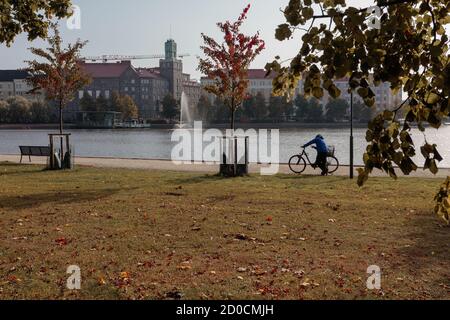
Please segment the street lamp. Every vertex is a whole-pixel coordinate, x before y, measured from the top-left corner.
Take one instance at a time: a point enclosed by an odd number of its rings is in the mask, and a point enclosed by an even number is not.
[[[354,179],[354,146],[353,127],[353,90],[351,90],[350,95],[351,99],[350,104],[350,179]]]

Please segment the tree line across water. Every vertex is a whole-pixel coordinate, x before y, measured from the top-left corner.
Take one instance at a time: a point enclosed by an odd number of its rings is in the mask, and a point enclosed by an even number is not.
[[[262,93],[248,96],[241,108],[236,109],[236,120],[243,122],[280,122],[293,121],[305,123],[331,123],[349,120],[350,110],[350,106],[346,100],[340,99],[331,100],[324,106],[316,98],[307,99],[301,95],[290,101],[284,97],[271,96],[268,102]],[[227,122],[230,117],[230,112],[228,106],[218,98],[212,101],[203,95],[197,104],[196,113],[196,119],[201,119],[212,123]],[[353,116],[355,121],[364,123],[370,121],[372,117],[372,110],[366,106],[359,102],[355,102],[353,108],[354,112]]]
[[[108,112],[112,111],[117,112],[121,112],[123,120],[134,119],[138,117],[138,108],[134,101],[130,96],[126,95],[120,95],[117,91],[113,91],[108,99],[103,94],[94,99],[90,94],[86,93],[84,95],[79,102],[81,111],[92,112]]]
[[[24,97],[20,96],[15,96],[4,100],[0,100],[0,124],[13,124],[18,123],[29,124],[34,123],[39,124],[54,123],[58,123],[58,115],[54,106],[44,101],[31,101]]]
[[[42,100],[30,100],[21,96],[14,96],[4,100],[0,100],[0,124],[14,124],[18,123],[25,124],[45,124],[58,122],[58,114],[54,105],[48,101]],[[138,118],[138,109],[133,99],[126,95],[121,95],[114,91],[108,100],[104,96],[100,96],[96,99],[92,98],[88,93],[80,100],[80,110],[90,112],[105,112],[110,111],[121,112],[123,120]]]
[[[313,98],[308,100],[299,94],[294,100],[290,101],[283,97],[271,97],[267,103],[263,94],[259,93],[257,95],[248,97],[240,108],[236,112],[236,120],[243,122],[278,122],[295,121],[305,123],[324,123],[341,122],[349,119],[349,104],[344,100],[340,99],[332,100],[323,107],[317,99]],[[0,123],[6,124],[11,123],[54,123],[58,122],[58,116],[53,105],[45,101],[31,101],[19,95],[5,100],[0,100]],[[124,120],[138,118],[138,108],[130,96],[120,94],[113,91],[109,100],[102,95],[95,99],[87,93],[80,101],[80,110],[88,112],[105,112],[110,111],[121,112]],[[195,119],[213,123],[220,123],[227,122],[230,116],[228,106],[218,98],[212,102],[206,96],[202,96],[199,101],[195,110]],[[179,108],[176,100],[168,96],[162,102],[162,116],[167,119],[177,119],[179,115]],[[367,122],[371,120],[372,110],[357,101],[354,105],[354,121],[359,122]]]

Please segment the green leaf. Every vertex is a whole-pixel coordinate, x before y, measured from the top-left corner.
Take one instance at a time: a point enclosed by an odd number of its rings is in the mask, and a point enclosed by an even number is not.
[[[368,96],[369,92],[368,88],[364,88],[362,87],[358,89],[357,92],[359,95],[360,96],[364,99],[365,98]]]
[[[282,41],[288,39],[292,36],[292,32],[289,25],[287,24],[280,24],[276,30],[275,37],[277,40]]]
[[[437,174],[439,170],[437,166],[436,162],[433,158],[430,163],[430,167],[429,168],[431,172],[435,175]]]
[[[307,7],[302,9],[302,14],[305,19],[308,20],[312,18],[314,14],[314,12],[313,8],[309,7]]]
[[[430,92],[432,93],[429,93],[426,99],[426,103],[432,105],[436,104],[440,99],[439,95],[436,94],[436,93]]]
[[[362,187],[368,180],[369,176],[366,170],[362,169],[363,168],[359,168],[357,169],[359,174],[358,177],[358,182],[357,180],[358,186]]]
[[[340,97],[341,93],[340,89],[338,88],[333,84],[328,90],[328,91],[330,95],[333,99],[336,99]]]
[[[324,96],[324,92],[322,88],[318,87],[314,87],[312,92],[314,97],[320,100]]]

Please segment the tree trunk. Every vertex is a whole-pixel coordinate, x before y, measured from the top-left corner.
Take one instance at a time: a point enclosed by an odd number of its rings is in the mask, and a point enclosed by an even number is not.
[[[62,136],[63,132],[63,110],[61,102],[60,101],[59,112],[59,116],[60,120],[59,127],[59,131]],[[61,135],[60,139],[60,143],[61,161],[63,160],[64,156],[63,142],[63,138]]]
[[[235,110],[233,107],[231,110],[231,126],[232,134],[234,137],[235,123]]]
[[[62,109],[63,109],[61,105],[59,107],[59,119],[60,121],[59,126],[59,130],[60,134],[63,134],[63,113]]]
[[[231,140],[229,141],[233,141],[235,144],[236,142],[235,138],[234,140],[235,124],[235,114],[236,108],[235,110],[234,104],[231,109]],[[237,170],[236,155],[233,153],[236,151],[236,145],[232,144],[234,152],[230,153],[233,154],[232,165],[233,163],[233,176],[235,177],[237,174]]]

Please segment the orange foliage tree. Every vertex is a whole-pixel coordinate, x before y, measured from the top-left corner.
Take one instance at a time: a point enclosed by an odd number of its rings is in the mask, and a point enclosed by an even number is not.
[[[206,91],[213,94],[225,102],[230,110],[231,118],[231,129],[234,130],[235,112],[239,106],[241,106],[246,97],[246,93],[248,86],[248,69],[255,58],[265,47],[264,41],[260,39],[259,32],[252,36],[247,36],[240,32],[240,28],[247,17],[250,6],[248,5],[235,23],[228,21],[216,24],[224,35],[224,41],[220,44],[210,37],[202,33],[202,37],[204,44],[201,48],[203,50],[205,57],[199,59],[199,65],[198,69],[209,78],[215,80],[213,84],[205,86]]]
[[[60,133],[63,134],[63,109],[69,102],[73,100],[77,91],[85,87],[91,80],[88,75],[84,73],[79,63],[81,50],[87,43],[79,40],[73,44],[69,44],[67,48],[62,48],[62,39],[59,31],[56,25],[51,25],[55,35],[46,37],[50,47],[45,50],[38,48],[30,48],[31,52],[45,62],[35,60],[26,62],[29,64],[28,70],[31,75],[29,81],[33,87],[31,92],[44,91],[46,96],[47,100],[55,102],[59,109]]]

